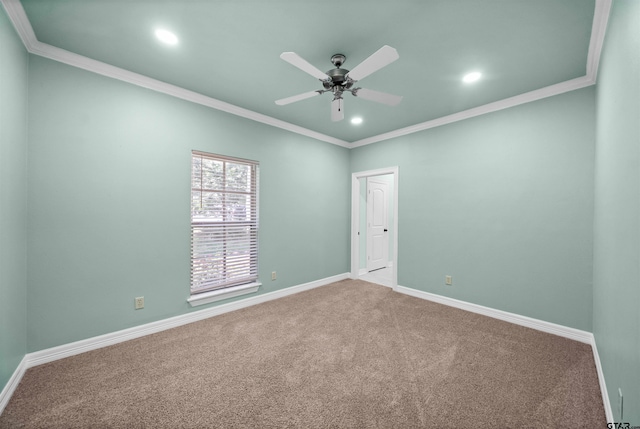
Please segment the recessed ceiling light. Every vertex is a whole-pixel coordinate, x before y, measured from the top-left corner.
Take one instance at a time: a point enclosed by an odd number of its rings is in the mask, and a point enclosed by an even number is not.
[[[364,120],[360,117],[355,117],[351,119],[351,123],[355,125],[361,124],[363,121]]]
[[[463,82],[467,83],[471,83],[477,81],[481,78],[482,74],[479,72],[473,72],[466,74],[463,78]]]
[[[162,42],[169,45],[175,45],[178,43],[178,39],[176,35],[173,33],[169,31],[162,29],[156,29],[155,34],[158,39]]]

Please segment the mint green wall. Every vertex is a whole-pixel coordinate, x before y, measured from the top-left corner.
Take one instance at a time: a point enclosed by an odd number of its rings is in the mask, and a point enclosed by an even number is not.
[[[597,124],[594,248],[594,332],[615,420],[640,425],[640,3],[636,0],[614,0],[600,63],[597,87]],[[622,388],[624,399],[624,415],[621,420],[618,410],[618,388]]]
[[[350,173],[398,165],[400,173],[399,208],[399,285],[409,287],[594,332],[615,416],[618,386],[625,392],[625,420],[640,424],[640,201],[640,64],[640,1],[614,0],[597,87],[584,89],[350,151],[33,56],[28,56],[0,7],[0,390],[4,387],[25,353],[193,311],[187,304],[189,268],[189,177],[191,148],[257,160],[261,162],[260,193],[260,276],[264,293],[349,271],[349,209]],[[144,294],[147,308],[133,311],[133,298]],[[443,285],[446,274],[453,276],[453,287]],[[278,281],[270,282],[270,271],[278,271]]]
[[[584,330],[591,331],[592,291],[592,251],[595,90],[591,87],[380,143],[353,149],[351,156],[351,171],[355,172],[399,165],[398,284],[405,286]],[[453,275],[453,286],[444,286],[444,275]]]
[[[186,302],[189,293],[190,205],[190,151],[194,149],[260,161],[260,278],[263,283],[260,294],[348,272],[350,193],[349,157],[346,149],[207,108],[38,57],[32,55],[29,66],[29,210],[28,351],[34,351],[193,311]],[[132,299],[137,296],[145,296],[145,309],[134,311]],[[270,271],[278,272],[278,281],[271,281]]]
[[[4,389],[26,352],[26,292],[27,282],[26,253],[26,179],[27,93],[28,55],[5,13],[4,9],[0,6],[0,392]]]

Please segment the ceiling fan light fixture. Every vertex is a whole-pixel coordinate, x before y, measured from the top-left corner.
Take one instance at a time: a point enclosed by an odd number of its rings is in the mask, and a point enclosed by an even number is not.
[[[161,41],[162,43],[173,46],[177,44],[178,40],[177,36],[173,33],[167,30],[163,29],[156,29],[155,31],[155,35],[157,39]]]
[[[465,75],[462,80],[466,83],[472,83],[477,81],[482,77],[482,73],[475,71],[477,72],[472,72]]]

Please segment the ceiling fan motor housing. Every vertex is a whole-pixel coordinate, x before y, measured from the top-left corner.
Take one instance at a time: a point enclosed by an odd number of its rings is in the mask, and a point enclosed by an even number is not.
[[[326,73],[331,79],[331,81],[324,81],[323,85],[326,90],[333,90],[334,93],[337,92],[341,93],[345,89],[349,89],[354,83],[345,77],[349,72],[349,70],[341,68],[341,66],[346,60],[346,56],[342,54],[336,54],[331,57],[331,61],[337,68],[327,71]]]
[[[340,68],[336,68],[328,71],[325,73],[331,78],[331,82],[327,82],[330,84],[337,85],[343,85],[346,81],[347,83],[346,75],[349,71],[350,70]]]
[[[355,83],[346,77],[349,70],[344,69],[340,68],[336,68],[328,71],[326,73],[331,79],[331,81],[327,80],[323,81],[323,85],[326,91],[331,91],[334,95],[334,99],[342,98],[343,91],[349,91],[353,85]]]

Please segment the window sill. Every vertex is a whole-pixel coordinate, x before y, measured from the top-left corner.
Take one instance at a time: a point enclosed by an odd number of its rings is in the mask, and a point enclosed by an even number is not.
[[[227,299],[234,297],[257,292],[262,283],[258,282],[252,282],[254,283],[245,284],[214,291],[206,292],[194,295],[187,299],[187,302],[193,307]]]

